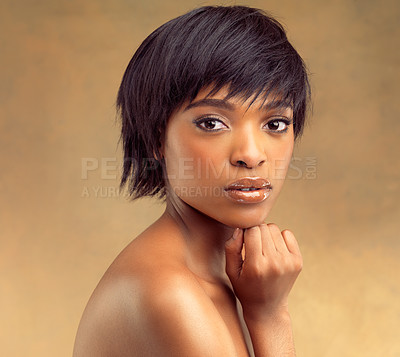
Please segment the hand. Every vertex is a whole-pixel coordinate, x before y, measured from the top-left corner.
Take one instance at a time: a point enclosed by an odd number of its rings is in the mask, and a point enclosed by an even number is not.
[[[302,268],[302,257],[295,237],[291,231],[285,230],[281,232],[276,224],[263,224],[244,230],[236,229],[232,238],[227,241],[225,246],[226,254],[226,272],[232,284],[234,291],[242,306],[245,319],[250,319],[254,321],[262,321],[288,311],[288,295],[296,279]],[[244,249],[244,258],[241,254]]]

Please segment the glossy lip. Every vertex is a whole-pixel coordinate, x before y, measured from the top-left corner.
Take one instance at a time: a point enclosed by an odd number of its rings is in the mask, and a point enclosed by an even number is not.
[[[234,201],[242,203],[258,203],[263,201],[268,198],[272,189],[272,186],[269,180],[263,178],[257,177],[244,177],[229,184],[225,187],[224,192],[226,196]],[[242,189],[249,189],[248,191]]]

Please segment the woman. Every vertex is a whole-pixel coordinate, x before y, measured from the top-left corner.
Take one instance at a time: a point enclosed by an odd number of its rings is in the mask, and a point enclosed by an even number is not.
[[[229,7],[202,7],[168,22],[156,30],[144,41],[131,60],[123,78],[117,101],[122,120],[122,135],[125,158],[121,186],[128,185],[131,197],[158,196],[166,201],[165,213],[126,247],[109,268],[92,295],[82,318],[75,343],[74,356],[228,356],[295,356],[288,304],[288,295],[302,267],[302,259],[294,234],[288,230],[281,231],[276,225],[264,223],[282,187],[292,154],[294,141],[302,132],[309,95],[309,86],[303,61],[290,44],[280,24],[260,11],[249,7],[233,6]]]

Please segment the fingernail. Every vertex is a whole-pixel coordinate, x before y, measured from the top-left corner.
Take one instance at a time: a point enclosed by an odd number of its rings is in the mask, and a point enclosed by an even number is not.
[[[232,238],[235,239],[239,236],[239,228],[236,228],[234,231]]]

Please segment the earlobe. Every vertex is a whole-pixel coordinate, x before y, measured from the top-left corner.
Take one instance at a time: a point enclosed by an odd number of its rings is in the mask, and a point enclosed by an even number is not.
[[[161,161],[164,157],[164,156],[162,148],[161,147],[156,150],[153,150],[153,157],[156,159],[154,160]]]
[[[164,139],[163,139],[161,131],[159,131],[160,137],[158,142],[157,149],[153,150],[153,154],[154,158],[158,161],[161,161],[164,157]]]

